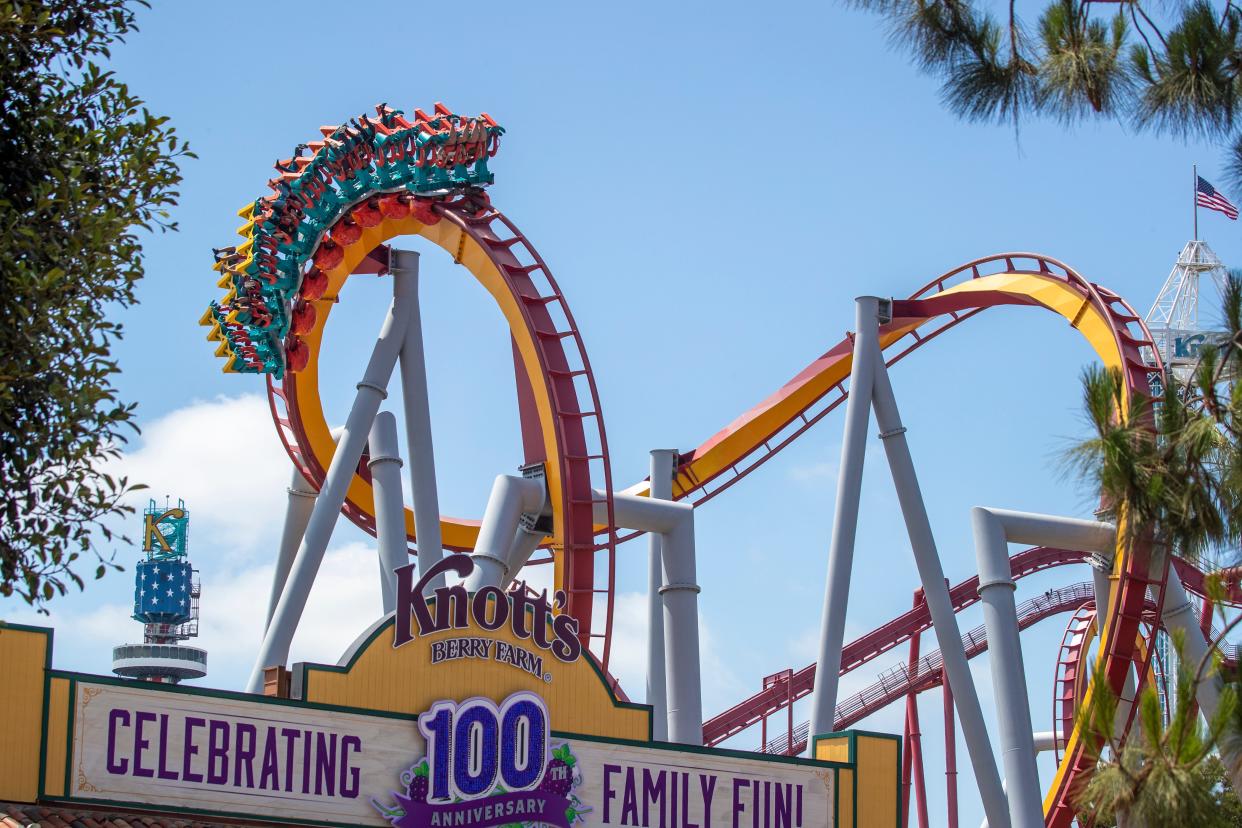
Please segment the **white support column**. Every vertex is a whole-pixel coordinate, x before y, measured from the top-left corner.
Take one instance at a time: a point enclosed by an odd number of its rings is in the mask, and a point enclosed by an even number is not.
[[[508,563],[507,574],[498,585],[503,590],[507,590],[512,582],[516,579],[547,533],[533,528],[528,529],[523,519],[515,532],[509,547],[507,558]]]
[[[698,598],[700,590],[696,574],[694,526],[692,510],[688,519],[680,520],[662,539],[663,584],[660,588],[664,608],[668,741],[682,744],[703,745]]]
[[[1051,731],[1037,731],[1032,734],[1034,746],[1036,753],[1040,753],[1053,751],[1055,744],[1057,733]]]
[[[1189,670],[1195,671],[1208,656],[1209,644],[1194,616],[1190,599],[1174,566],[1170,566],[1166,582],[1162,619],[1170,633],[1180,630],[1184,638],[1184,651],[1180,656]],[[1209,720],[1216,715],[1220,705],[1221,683],[1220,676],[1209,665],[1204,671],[1204,678],[1196,686],[1196,698],[1203,714]],[[1234,790],[1242,790],[1242,759],[1232,745],[1222,745],[1222,751],[1225,767],[1229,769]]]
[[[668,742],[702,745],[702,719],[700,645],[698,631],[698,586],[696,573],[693,506],[689,504],[613,493],[613,515],[618,527],[660,533],[662,537],[662,585],[660,589],[664,615],[666,688],[668,712]],[[607,506],[601,491],[597,490],[593,516],[597,522],[607,522]]]
[[[418,298],[419,253],[389,248],[389,269],[395,278],[399,275],[412,284],[413,299],[400,348],[400,371],[406,435],[410,459],[410,477],[420,573],[425,571],[443,558],[442,540],[424,348],[422,335],[421,314]],[[442,575],[427,584],[427,594],[445,583]]]
[[[308,523],[305,534],[261,645],[247,687],[249,693],[262,693],[264,668],[287,663],[290,646],[320,565],[345,500],[348,488],[359,462],[369,429],[387,392],[386,387],[396,364],[416,286],[399,271],[393,271],[394,298],[361,381]]]
[[[653,709],[653,738],[657,741],[666,741],[668,737],[663,602],[661,590],[663,586],[662,535],[652,531],[649,536],[648,575],[648,603],[647,702]],[[672,501],[672,481],[677,452],[671,449],[658,449],[650,452],[650,496],[654,499]]]
[[[1014,593],[1016,589],[1011,570],[1007,543],[1016,542],[1051,546],[1103,555],[1112,554],[1116,530],[1111,524],[1053,516],[978,507],[971,514],[980,579],[978,593],[983,604],[1005,777],[1009,793],[1009,808],[1014,828],[1041,828],[1044,823],[1040,788]]]
[[[878,333],[879,298],[859,296],[856,300],[856,320],[850,390],[847,402],[841,459],[825,586],[818,657],[811,705],[808,756],[813,749],[814,737],[833,731],[848,597],[856,533],[867,432],[870,416],[874,366],[879,354]]]
[[[467,590],[473,592],[485,586],[498,586],[507,582],[516,571],[510,568],[509,555],[523,513],[538,513],[543,509],[546,498],[545,481],[540,478],[527,478],[500,474],[495,479],[480,528],[477,542],[471,556],[476,566],[466,581]]]
[[[985,812],[997,828],[1009,825],[1006,800],[976,688],[962,641],[961,634],[925,506],[889,376],[881,354],[877,351],[874,357],[873,400],[877,422],[929,611],[940,647],[945,671],[953,691],[954,702]]]
[[[269,626],[304,534],[318,494],[295,465],[292,471],[292,479],[287,490],[288,500],[282,532],[265,621],[265,633]]]
[[[976,508],[972,510],[979,576],[978,592],[983,608],[994,694],[997,702],[997,720],[1002,757],[1009,794],[1009,809],[1013,828],[1038,828],[1044,824],[1033,733],[1015,602],[1016,583],[1012,577],[1006,540],[1002,526],[983,509]]]
[[[405,517],[400,470],[402,465],[398,452],[396,419],[390,412],[382,411],[375,418],[368,440],[370,452],[369,466],[373,480],[378,557],[381,579],[382,606],[385,616],[395,610],[396,582],[395,570],[409,563]]]

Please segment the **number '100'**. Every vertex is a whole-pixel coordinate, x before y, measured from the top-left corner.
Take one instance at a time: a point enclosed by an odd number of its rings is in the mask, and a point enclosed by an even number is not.
[[[426,741],[429,770],[429,800],[472,799],[487,795],[500,780],[509,791],[532,789],[542,780],[548,753],[548,714],[542,699],[533,693],[520,692],[509,696],[499,708],[488,698],[473,698],[459,704],[452,701],[439,701],[419,717],[418,726]]]

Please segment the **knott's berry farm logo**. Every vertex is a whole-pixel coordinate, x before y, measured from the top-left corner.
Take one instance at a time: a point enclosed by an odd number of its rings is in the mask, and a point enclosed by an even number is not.
[[[426,742],[426,755],[400,775],[405,792],[390,792],[395,802],[391,806],[372,798],[372,805],[396,828],[432,828],[440,826],[527,828],[544,825],[567,828],[583,821],[589,810],[573,791],[582,783],[582,775],[568,743],[553,747],[549,738],[549,716],[543,700],[532,692],[519,692],[508,697],[499,707],[487,698],[473,698],[461,703],[441,701],[419,716],[418,726]]]
[[[508,593],[495,586],[485,586],[471,595],[461,584],[437,588],[433,591],[434,605],[424,593],[426,586],[443,573],[453,572],[463,579],[474,570],[475,564],[470,556],[459,554],[446,557],[432,566],[416,581],[413,564],[398,568],[394,640],[394,649],[417,638],[447,631],[476,628],[491,632],[508,625],[516,639],[531,641],[536,648],[550,652],[559,662],[572,663],[582,656],[578,620],[566,614],[552,616],[551,635],[546,621],[554,607],[561,610],[566,604],[565,592],[557,590],[550,605],[546,594],[529,595],[523,582],[517,582]],[[507,642],[479,636],[442,638],[431,643],[431,664],[467,658],[489,660],[509,665],[550,683],[553,674],[544,671],[542,655]]]

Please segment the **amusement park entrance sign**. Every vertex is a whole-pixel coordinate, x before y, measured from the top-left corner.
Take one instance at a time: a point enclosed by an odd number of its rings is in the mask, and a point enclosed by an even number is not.
[[[308,824],[395,826],[401,828],[432,826],[613,826],[699,828],[806,828],[834,825],[834,767],[824,763],[553,732],[545,699],[532,692],[515,693],[498,704],[488,699],[444,700],[416,717],[376,715],[246,699],[241,695],[170,691],[105,680],[74,683],[69,798]]]
[[[506,627],[518,641],[531,643],[538,651],[551,653],[559,662],[575,663],[582,655],[578,621],[568,614],[554,615],[545,594],[529,596],[522,581],[507,593],[496,586],[486,586],[469,595],[462,584],[437,588],[428,597],[425,588],[449,571],[463,579],[472,573],[476,565],[469,555],[450,555],[432,566],[415,581],[415,564],[396,569],[396,605],[393,648],[411,643],[415,638],[462,630],[477,630],[489,635],[440,638],[431,645],[431,664],[466,658],[508,664],[549,682],[553,673],[544,671],[542,655],[527,648],[496,639],[489,634]],[[552,601],[559,610],[565,606],[565,592],[557,591]]]

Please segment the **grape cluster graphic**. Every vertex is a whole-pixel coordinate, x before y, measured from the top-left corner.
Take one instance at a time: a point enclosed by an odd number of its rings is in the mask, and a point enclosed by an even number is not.
[[[585,815],[591,811],[573,791],[582,784],[583,778],[577,766],[577,760],[567,742],[553,749],[549,758],[542,778],[535,790],[541,793],[566,799],[569,803],[566,809],[566,824],[570,826],[585,821]],[[403,798],[415,803],[426,803],[430,792],[430,778],[428,761],[424,758],[401,774],[401,783],[405,788]],[[405,816],[405,811],[401,804],[387,805],[376,799],[371,799],[372,804],[386,820],[395,825]],[[523,821],[506,824],[500,828],[537,828],[541,823]],[[494,796],[510,792],[499,783],[487,796]]]

